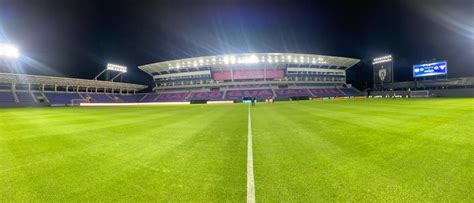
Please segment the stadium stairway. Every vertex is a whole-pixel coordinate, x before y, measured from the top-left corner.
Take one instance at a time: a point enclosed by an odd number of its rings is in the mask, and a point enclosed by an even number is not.
[[[315,97],[314,93],[309,89],[311,88],[306,88],[313,98],[314,97]]]
[[[341,88],[336,87],[336,88],[342,95],[347,96],[345,92],[340,89]]]
[[[32,92],[21,92],[17,91],[16,94],[19,103],[36,103],[35,99],[34,98],[31,93]]]
[[[17,94],[15,92],[11,92],[13,93],[13,97],[14,97],[16,103],[19,103],[19,100]]]
[[[225,100],[226,95],[227,91],[226,88],[223,92],[223,94],[221,98],[223,100]]]

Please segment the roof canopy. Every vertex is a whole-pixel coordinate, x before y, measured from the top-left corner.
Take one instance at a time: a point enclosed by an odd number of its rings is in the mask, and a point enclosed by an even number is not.
[[[169,72],[174,71],[178,72],[183,71],[188,71],[205,67],[209,68],[224,69],[237,68],[249,66],[253,66],[253,67],[261,65],[267,67],[289,66],[300,67],[312,67],[338,69],[347,69],[358,63],[361,60],[352,58],[318,55],[310,54],[288,53],[245,53],[243,54],[233,54],[210,56],[198,57],[175,60],[161,62],[139,66],[140,69],[151,75],[155,73]]]
[[[0,73],[0,83],[6,83],[13,84],[11,83],[22,84],[32,84],[47,85],[70,86],[88,87],[99,88],[117,89],[130,90],[141,90],[146,88],[148,86],[127,83],[113,82],[110,81],[92,80],[61,77],[42,76],[36,75],[15,74],[7,73]]]

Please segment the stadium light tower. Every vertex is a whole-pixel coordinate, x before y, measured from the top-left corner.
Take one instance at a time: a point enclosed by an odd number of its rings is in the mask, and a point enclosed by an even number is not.
[[[17,47],[13,45],[9,44],[1,44],[0,42],[0,58],[15,59],[19,57],[19,51]]]
[[[375,58],[374,58],[372,62],[374,74],[373,73],[374,81],[374,87],[375,89],[377,83],[381,84],[382,91],[384,88],[383,86],[384,82],[394,82],[393,75],[393,60],[392,55],[385,55],[387,56],[383,56]]]
[[[97,80],[99,76],[103,74],[104,72],[109,71],[118,72],[118,74],[110,80],[112,81],[122,74],[127,72],[127,68],[128,67],[124,66],[113,64],[108,63],[105,69],[99,73],[95,78],[94,76],[94,80]]]

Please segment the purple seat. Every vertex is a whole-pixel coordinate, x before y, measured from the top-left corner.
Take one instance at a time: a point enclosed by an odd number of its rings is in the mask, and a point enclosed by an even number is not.
[[[139,94],[135,95],[118,95],[116,96],[124,102],[129,103],[133,103],[138,102],[145,96],[142,94],[137,95]]]
[[[242,100],[243,97],[256,97],[260,99],[264,99],[271,98],[274,96],[272,90],[270,89],[261,89],[259,90],[232,90],[226,91],[225,100]]]
[[[308,89],[278,89],[274,91],[276,92],[277,97],[284,97],[301,96],[312,96]]]
[[[17,96],[17,97],[19,100],[19,102],[30,103],[35,102],[35,101],[32,96],[30,92],[16,92]]]
[[[102,103],[109,103],[114,102],[110,97],[105,94],[94,93],[90,93],[88,94],[95,102]]]
[[[319,97],[339,97],[344,96],[340,91],[335,88],[327,88],[325,89],[312,89],[310,90],[314,96]]]
[[[151,102],[155,102],[157,98],[157,97],[161,96],[158,94],[149,94],[145,95],[144,97],[142,97],[141,101],[139,99],[139,102]]]
[[[69,104],[74,99],[82,99],[78,93],[44,93],[44,94],[48,99],[49,102],[55,104]]]
[[[204,92],[192,93],[190,99],[191,100],[222,100],[222,97],[224,93],[220,91],[214,91],[212,92]]]
[[[159,95],[157,101],[160,102],[179,102],[186,101],[186,99],[188,95],[188,93],[164,93]]]
[[[12,92],[0,92],[0,103],[14,103],[16,102]]]
[[[342,88],[339,90],[343,91],[346,96],[360,96],[360,94],[351,88]]]

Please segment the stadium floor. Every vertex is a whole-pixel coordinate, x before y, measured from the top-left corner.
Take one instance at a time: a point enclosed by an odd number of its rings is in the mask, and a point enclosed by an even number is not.
[[[0,201],[113,201],[117,200],[134,201],[153,201],[246,202],[246,188],[248,105],[243,104],[219,105],[43,108],[0,109]],[[345,100],[290,102],[279,102],[272,104],[258,104],[252,111],[253,153],[255,181],[256,201],[437,201],[474,202],[474,99],[363,99],[358,100]]]

